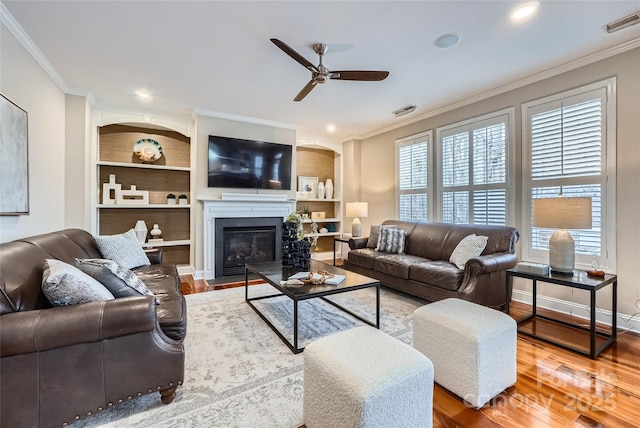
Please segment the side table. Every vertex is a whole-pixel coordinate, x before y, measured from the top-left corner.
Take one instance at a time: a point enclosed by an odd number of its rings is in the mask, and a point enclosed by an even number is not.
[[[336,243],[348,243],[351,238],[352,237],[335,236],[334,239],[333,258],[333,265],[336,266]]]
[[[518,333],[523,334],[589,357],[593,360],[603,351],[616,341],[617,335],[617,276],[608,274],[601,278],[588,276],[585,271],[575,270],[573,276],[568,276],[553,274],[541,275],[519,272],[512,268],[506,271],[506,286],[508,291],[510,282],[515,277],[524,278],[532,281],[533,288],[532,293],[532,313],[516,320],[519,327],[538,320],[545,320],[565,327],[573,331],[584,331],[589,333],[589,352],[560,342],[548,337],[541,336],[537,331],[544,329],[534,327],[529,331],[518,328]],[[590,291],[590,319],[588,328],[546,316],[537,313],[537,281]],[[596,292],[609,285],[612,287],[612,321],[610,334],[603,333],[596,330]],[[509,314],[509,303],[507,302],[505,313]]]

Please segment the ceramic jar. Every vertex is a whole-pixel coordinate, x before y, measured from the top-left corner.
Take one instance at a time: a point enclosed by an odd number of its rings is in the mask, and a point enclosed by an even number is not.
[[[320,199],[324,199],[325,197],[325,186],[323,182],[319,182],[317,188],[317,198]]]

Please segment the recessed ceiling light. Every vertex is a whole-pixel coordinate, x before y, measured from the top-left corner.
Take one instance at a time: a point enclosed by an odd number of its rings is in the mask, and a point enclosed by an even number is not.
[[[460,38],[457,34],[452,33],[448,33],[440,36],[434,40],[434,45],[439,48],[448,48],[453,46],[459,42]]]
[[[152,99],[152,95],[147,91],[142,89],[134,91],[137,98],[143,101],[148,101]]]
[[[331,133],[335,132],[336,128],[334,124],[328,124],[326,128],[327,132]]]
[[[539,5],[539,1],[534,1],[532,2],[528,2],[520,5],[515,8],[512,13],[510,17],[514,20],[521,20],[530,16],[536,11]]]

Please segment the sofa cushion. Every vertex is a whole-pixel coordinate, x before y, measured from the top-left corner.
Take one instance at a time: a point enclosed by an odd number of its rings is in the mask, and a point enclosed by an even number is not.
[[[44,269],[42,281],[42,288],[45,295],[54,306],[62,306],[87,303],[97,301],[111,300],[115,298],[101,283],[73,266],[61,261],[54,259],[45,259],[44,264]]]
[[[366,248],[362,248],[349,251],[348,255],[348,259],[349,263],[354,265],[360,267],[368,269],[373,269],[374,263],[375,258],[381,256],[382,254],[374,249]]]
[[[385,253],[375,258],[374,265],[374,271],[383,273],[403,279],[408,279],[410,266],[414,264],[423,262],[427,260],[423,258],[415,256]]]
[[[465,272],[461,270],[454,265],[445,261],[423,261],[423,262],[412,265],[409,272],[409,279],[453,291],[457,291],[461,284]]]
[[[138,240],[133,229],[131,229],[123,234],[112,235],[108,236],[96,236],[95,239],[98,247],[102,253],[103,257],[114,261],[128,269],[150,264],[149,260]]]
[[[399,254],[404,254],[405,238],[405,231],[401,229],[393,228],[382,226],[380,229],[380,234],[376,251]]]
[[[460,269],[464,269],[467,261],[472,258],[480,255],[486,246],[488,238],[487,236],[476,236],[475,234],[471,234],[462,239],[451,254],[449,261],[454,264]]]
[[[76,259],[76,266],[82,271],[94,278],[106,287],[116,298],[121,297],[127,297],[145,295],[153,296],[153,294],[139,278],[129,269],[127,269],[112,260],[102,259]]]

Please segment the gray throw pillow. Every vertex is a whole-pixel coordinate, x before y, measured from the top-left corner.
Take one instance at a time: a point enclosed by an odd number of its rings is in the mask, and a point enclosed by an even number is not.
[[[401,229],[391,228],[384,226],[380,227],[380,235],[377,248],[376,246],[376,251],[398,254],[404,254],[405,235],[405,231]]]
[[[114,261],[127,269],[131,269],[137,267],[145,265],[150,265],[150,261],[141,246],[137,238],[133,229],[131,229],[123,234],[104,236],[95,236],[96,243],[103,257]]]
[[[142,281],[129,269],[127,269],[112,260],[102,259],[76,259],[76,266],[82,271],[95,279],[105,286],[116,298],[145,295],[152,296],[154,295]]]
[[[378,245],[380,230],[381,227],[393,228],[397,228],[397,225],[383,225],[385,226],[377,225],[373,225],[370,227],[370,231],[366,247],[367,248],[375,249]]]
[[[114,297],[101,283],[73,266],[61,261],[54,259],[45,259],[42,286],[43,291],[48,300],[55,306],[62,306],[86,303],[96,301],[112,300]]]

